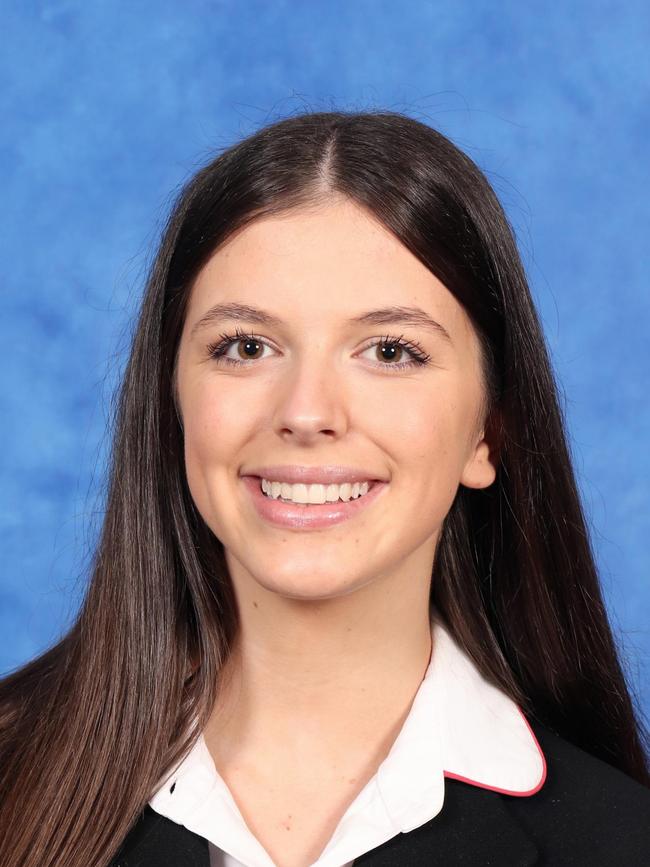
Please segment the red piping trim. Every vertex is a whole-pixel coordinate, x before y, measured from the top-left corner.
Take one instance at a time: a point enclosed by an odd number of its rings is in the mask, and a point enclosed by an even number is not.
[[[540,781],[531,789],[527,791],[514,791],[488,785],[480,782],[446,770],[443,773],[445,778],[455,779],[475,786],[481,788],[496,792],[513,796],[524,797],[531,796],[540,790],[544,784],[547,776],[547,765],[545,756],[533,731],[526,717],[517,704],[517,707],[536,745],[542,760],[543,769]]]

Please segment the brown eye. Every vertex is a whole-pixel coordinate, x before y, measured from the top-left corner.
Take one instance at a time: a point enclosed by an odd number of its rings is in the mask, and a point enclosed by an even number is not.
[[[260,342],[252,338],[246,338],[241,340],[237,341],[238,352],[243,359],[249,360],[256,358],[255,353],[259,352],[262,346]]]
[[[428,364],[431,357],[416,343],[387,335],[383,338],[375,341],[363,351],[375,350],[376,366],[399,371]],[[220,334],[220,340],[208,346],[209,357],[228,365],[244,365],[261,359],[260,351],[271,346],[253,334],[247,335],[238,328],[235,334]],[[226,354],[233,346],[237,346],[237,359]],[[405,352],[409,360],[401,360]]]
[[[373,356],[376,360],[377,366],[398,371],[419,366],[423,366],[429,363],[431,356],[424,351],[417,343],[406,341],[401,337],[392,337],[388,335],[383,338],[372,343],[364,351],[374,350]],[[406,352],[409,360],[402,360]]]
[[[378,360],[389,362],[399,362],[401,359],[404,347],[394,343],[379,342],[376,345]]]

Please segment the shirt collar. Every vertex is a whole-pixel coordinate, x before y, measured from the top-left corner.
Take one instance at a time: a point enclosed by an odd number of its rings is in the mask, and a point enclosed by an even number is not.
[[[546,762],[536,737],[516,702],[484,678],[435,613],[432,619],[432,651],[429,665],[403,725],[391,749],[374,776],[348,808],[323,854],[346,852],[346,841],[366,839],[371,847],[374,841],[417,828],[439,813],[444,803],[444,777],[456,779],[471,785],[511,795],[531,796],[543,786],[546,776]],[[219,776],[202,734],[189,752],[155,792],[148,803],[158,812],[222,845],[210,830],[217,824],[216,810],[227,812],[233,823],[242,823],[240,812],[224,780]],[[268,863],[268,855],[259,843],[259,864]]]
[[[432,621],[432,651],[429,665],[406,720],[389,754],[378,770],[378,784],[387,807],[399,831],[410,831],[426,820],[421,817],[430,811],[428,805],[435,802],[441,810],[444,798],[444,777],[453,778],[472,785],[510,795],[531,796],[542,787],[546,776],[545,758],[534,734],[519,706],[503,691],[485,679],[469,656],[457,643],[441,620],[434,614]],[[411,791],[412,798],[403,797]]]

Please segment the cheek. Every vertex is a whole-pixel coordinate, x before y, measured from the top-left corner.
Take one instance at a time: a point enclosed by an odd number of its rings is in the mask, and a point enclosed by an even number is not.
[[[421,390],[409,400],[387,402],[381,412],[381,427],[408,464],[426,465],[432,462],[442,467],[453,465],[459,461],[467,446],[468,436],[466,429],[468,425],[466,408],[456,399],[452,389],[438,389],[423,394]]]
[[[207,377],[205,380],[196,382],[192,388],[187,390],[184,405],[184,415],[186,450],[193,460],[208,463],[218,462],[225,456],[231,454],[235,444],[240,445],[247,429],[251,427],[251,418],[253,414],[249,401],[242,401],[241,389],[221,387],[217,390]]]
[[[467,457],[471,434],[472,415],[470,406],[457,398],[458,392],[453,388],[433,391],[424,395],[420,392],[417,400],[395,402],[389,409],[382,410],[381,423],[381,441],[385,450],[394,460],[397,474],[413,492],[419,503],[426,503],[432,512],[445,514],[454,498]]]
[[[238,472],[237,458],[243,444],[250,435],[251,417],[236,400],[230,400],[226,390],[221,389],[218,396],[210,389],[197,385],[186,397],[183,408],[184,428],[184,451],[187,479],[191,494],[199,510],[204,517],[212,510],[218,492],[227,490],[228,476]]]

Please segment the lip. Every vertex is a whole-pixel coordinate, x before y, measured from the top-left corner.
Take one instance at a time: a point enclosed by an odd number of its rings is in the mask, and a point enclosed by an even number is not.
[[[387,482],[387,479],[378,478],[374,472],[348,466],[336,465],[313,466],[295,465],[276,465],[255,468],[241,473],[243,477],[254,476],[273,481],[286,482],[292,484],[302,483],[307,484],[339,484],[369,481],[376,482]]]
[[[335,503],[313,504],[303,506],[271,498],[262,493],[260,477],[248,475],[241,479],[250,496],[258,514],[262,519],[275,526],[286,528],[309,530],[322,529],[339,524],[354,517],[372,505],[388,487],[388,483],[376,480],[365,495],[347,502],[340,501]]]

